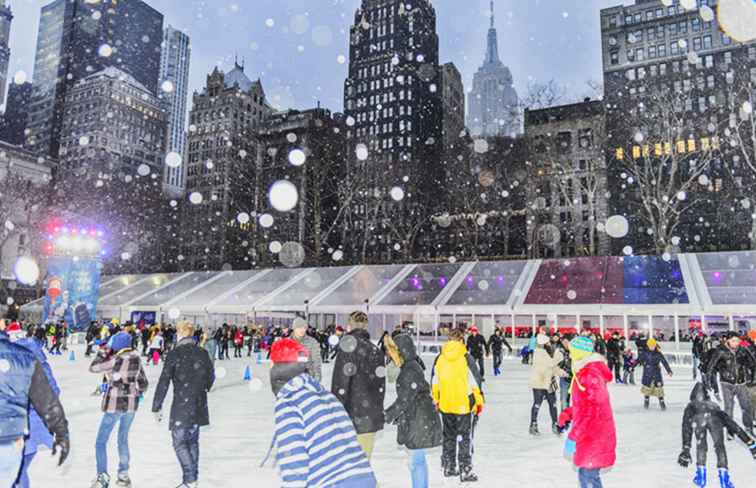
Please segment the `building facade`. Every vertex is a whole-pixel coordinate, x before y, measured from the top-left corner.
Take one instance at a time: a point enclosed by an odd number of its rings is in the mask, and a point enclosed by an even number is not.
[[[443,132],[443,151],[445,152],[457,142],[465,128],[465,98],[464,87],[461,75],[454,63],[445,63],[441,68],[442,115],[443,119],[442,134]]]
[[[4,104],[7,85],[10,54],[10,48],[9,44],[11,25],[13,18],[12,12],[10,7],[5,0],[0,0],[0,105]]]
[[[363,0],[355,15],[350,32],[349,76],[345,82],[345,109],[349,163],[346,199],[350,202],[350,218],[345,227],[351,236],[347,253],[352,260],[377,262],[419,256],[428,236],[421,235],[432,211],[435,196],[444,180],[444,167],[439,163],[442,140],[441,79],[438,61],[438,37],[436,31],[436,12],[430,0],[421,0],[410,4],[400,0],[379,1]]]
[[[745,102],[752,103],[756,81],[756,42],[741,43],[729,37],[715,16],[717,0],[699,0],[688,8],[680,2],[663,2],[659,0],[637,0],[631,5],[621,5],[601,10],[602,48],[608,141],[607,146],[609,188],[612,196],[610,214],[625,216],[629,222],[629,231],[625,237],[612,240],[614,253],[631,246],[638,252],[712,251],[723,249],[743,249],[753,246],[752,210],[741,201],[753,192],[753,171],[747,171],[742,162],[753,150],[753,144],[736,142],[741,128],[753,126],[752,110],[749,122],[741,110]],[[670,168],[652,180],[643,181],[644,168]],[[664,205],[646,205],[658,198],[647,190],[658,189]],[[678,177],[681,169],[688,169],[689,179]]]
[[[240,266],[250,262],[250,256],[255,253],[247,238],[249,222],[246,218],[239,219],[240,214],[246,214],[251,220],[255,214],[254,201],[255,162],[259,143],[255,137],[265,120],[272,112],[259,79],[253,82],[245,75],[243,66],[237,64],[226,74],[217,68],[208,76],[205,88],[193,95],[187,151],[188,160],[183,163],[187,171],[186,200],[182,202],[179,242],[182,269],[217,269],[228,264]]]
[[[7,94],[5,111],[0,129],[0,140],[16,145],[23,146],[24,144],[28,118],[28,108],[31,100],[32,90],[32,83],[26,82],[19,84],[14,82],[9,85]]]
[[[587,100],[581,103],[525,111],[525,136],[530,157],[528,170],[529,180],[527,186],[527,234],[529,257],[539,258],[605,255],[610,251],[610,238],[602,229],[608,215],[608,190],[606,160],[604,156],[605,114],[603,102]]]
[[[29,108],[29,134],[26,141],[27,147],[37,152],[57,157],[60,144],[60,135],[65,102],[69,88],[78,81],[107,67],[116,67],[132,77],[153,95],[157,94],[163,31],[163,15],[141,0],[92,2],[87,0],[55,0],[41,8],[34,68],[34,84],[32,102]]]
[[[513,79],[510,69],[500,61],[498,49],[498,37],[495,25],[494,4],[491,0],[490,25],[488,32],[486,53],[484,62],[474,76],[472,89],[468,96],[468,126],[474,136],[513,136],[521,133],[522,120],[519,99],[513,84]]]
[[[186,129],[189,74],[191,52],[190,39],[186,33],[169,26],[164,30],[160,70],[160,80],[161,86],[160,95],[168,117],[168,128],[167,151],[179,154],[182,158],[186,155],[185,151],[187,138]],[[182,195],[186,184],[186,176],[183,165],[175,167],[166,166],[164,180],[164,187],[168,195]]]

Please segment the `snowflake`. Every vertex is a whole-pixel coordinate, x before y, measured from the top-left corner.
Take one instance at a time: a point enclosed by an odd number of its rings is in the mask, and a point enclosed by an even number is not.
[[[78,292],[86,292],[90,291],[93,285],[93,281],[91,276],[89,272],[83,271],[79,271],[74,274],[73,279],[74,286],[74,290]]]

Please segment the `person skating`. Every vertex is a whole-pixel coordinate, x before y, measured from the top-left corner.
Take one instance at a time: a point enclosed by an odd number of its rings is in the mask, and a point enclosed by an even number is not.
[[[493,356],[493,372],[495,377],[501,374],[501,370],[503,347],[504,345],[508,348],[510,355],[512,352],[512,348],[506,339],[501,329],[498,327],[488,340],[488,348],[491,352]]]
[[[476,326],[471,326],[469,329],[470,336],[469,334],[467,341],[467,349],[471,356],[476,360],[481,379],[484,379],[484,359],[489,353],[489,349],[485,339],[479,332]]]
[[[578,469],[580,488],[602,488],[600,470],[612,467],[616,460],[616,429],[607,384],[612,381],[612,375],[602,356],[594,352],[595,345],[591,339],[586,337],[577,337],[570,342],[570,352],[574,372],[571,395],[572,405],[559,416],[559,425],[564,428],[568,423],[571,425],[565,446],[565,453],[572,458],[572,462]]]
[[[302,318],[298,317],[293,321],[291,338],[295,340],[307,348],[308,352],[308,372],[316,381],[320,382],[322,374],[322,367],[320,351],[320,344],[312,337],[307,333],[308,329],[308,323]]]
[[[443,432],[442,463],[445,477],[459,476],[462,482],[473,482],[479,480],[473,470],[472,453],[473,431],[476,417],[481,415],[484,404],[482,389],[482,379],[474,359],[467,351],[464,342],[464,333],[458,329],[452,329],[449,334],[449,339],[436,359],[431,374],[432,394],[434,402],[442,416]]]
[[[570,401],[570,386],[572,382],[573,375],[572,368],[572,360],[569,351],[570,342],[573,338],[570,334],[561,339],[559,346],[559,349],[563,356],[562,360],[558,365],[561,371],[559,375],[560,408],[560,412],[569,407]]]
[[[119,464],[116,485],[124,487],[132,486],[129,476],[130,455],[128,441],[129,432],[139,406],[140,397],[148,389],[148,381],[142,365],[139,353],[133,350],[131,336],[124,332],[119,332],[111,338],[110,347],[99,354],[90,365],[89,372],[106,375],[108,382],[106,391],[103,397],[102,406],[103,415],[96,438],[96,454],[97,476],[90,488],[108,488],[111,479],[108,473],[107,444],[114,427],[118,424],[118,442]]]
[[[163,333],[158,329],[154,334],[150,342],[150,357],[152,362],[154,366],[157,366],[160,360],[165,344]]]
[[[271,359],[270,382],[275,399],[275,434],[271,445],[276,451],[276,460],[283,487],[375,488],[377,483],[373,472],[362,446],[358,441],[354,425],[340,401],[307,373],[309,360],[307,348],[290,338],[282,338],[271,346]]]
[[[64,410],[37,353],[20,344],[13,343],[5,321],[0,318],[0,358],[5,366],[0,374],[0,487],[10,487],[14,485],[23,466],[27,466],[33,456],[26,449],[39,442],[41,437],[48,437],[48,432],[53,434],[51,445],[53,456],[60,452],[58,465],[62,465],[68,457],[70,446],[68,424]],[[11,331],[16,339],[21,340],[26,335],[19,327],[17,331]],[[34,419],[35,411],[37,420],[45,426],[38,425]],[[42,328],[41,338],[45,339],[45,332]],[[42,344],[37,345],[41,350]]]
[[[623,352],[623,374],[622,383],[626,385],[628,384],[635,385],[635,369],[638,364],[638,360],[634,356],[634,352],[629,348]]]
[[[441,422],[433,403],[430,386],[426,380],[423,366],[419,359],[414,342],[410,336],[402,333],[393,337],[387,336],[384,345],[391,360],[400,370],[396,383],[397,399],[385,412],[386,423],[397,423],[397,443],[409,451],[409,462],[413,488],[429,488],[426,450],[442,445],[443,438]]]
[[[714,351],[707,365],[707,378],[713,378],[715,374],[719,375],[721,391],[724,402],[724,409],[728,416],[733,417],[735,399],[737,399],[742,412],[743,426],[753,436],[753,408],[749,388],[754,382],[754,372],[756,368],[756,361],[747,348],[741,347],[741,339],[734,331],[726,335],[726,342]]]
[[[693,481],[696,486],[703,487],[707,486],[707,460],[708,448],[707,435],[711,436],[717,458],[718,475],[720,483],[720,488],[734,488],[729,475],[729,469],[724,434],[725,429],[732,436],[738,437],[749,449],[752,455],[756,460],[756,441],[746,432],[714,402],[710,400],[707,389],[704,384],[698,382],[694,387],[690,396],[690,402],[685,409],[682,422],[682,451],[678,458],[678,463],[685,468],[692,462],[691,451],[693,434],[695,434],[696,444],[696,474]]]
[[[608,367],[614,374],[615,382],[620,383],[624,382],[620,373],[622,362],[622,355],[625,348],[624,346],[624,342],[620,337],[619,332],[614,332],[611,337],[606,346],[607,353]]]
[[[559,365],[564,359],[562,352],[558,350],[550,354],[546,348],[550,341],[549,337],[544,334],[538,334],[536,341],[536,348],[534,352],[529,384],[533,391],[533,404],[531,410],[531,420],[529,429],[530,435],[538,435],[538,416],[540,407],[545,399],[548,403],[550,416],[551,416],[553,433],[560,434],[560,430],[557,423],[558,421],[556,403],[557,378],[562,375]]]
[[[693,380],[695,381],[699,373],[700,364],[705,351],[704,347],[705,345],[705,339],[703,333],[697,333],[694,338],[692,342],[692,370]]]
[[[656,340],[652,338],[647,340],[647,349],[640,353],[638,361],[643,367],[643,371],[641,392],[644,397],[644,408],[648,409],[650,404],[650,397],[658,397],[661,410],[666,410],[666,405],[664,397],[664,383],[661,370],[662,366],[666,371],[669,377],[672,377],[673,373]]]
[[[182,471],[183,479],[179,488],[196,488],[199,468],[199,440],[200,428],[209,425],[209,415],[207,392],[212,388],[214,381],[214,369],[208,352],[195,344],[193,337],[194,329],[192,324],[185,322],[178,324],[176,348],[167,353],[153,401],[152,410],[158,422],[162,421],[162,408],[169,386],[173,384],[173,395],[169,423],[174,449]]]
[[[349,318],[349,333],[343,336],[339,344],[332,377],[332,392],[341,402],[354,423],[358,441],[362,447],[368,459],[372,456],[376,433],[384,428],[384,419],[385,375],[380,375],[380,371],[385,367],[385,359],[379,348],[371,342],[368,326],[368,318],[365,313],[357,311],[352,313]]]
[[[241,358],[243,357],[242,353],[242,349],[244,344],[244,336],[241,328],[234,328],[232,331],[234,350],[234,358]]]

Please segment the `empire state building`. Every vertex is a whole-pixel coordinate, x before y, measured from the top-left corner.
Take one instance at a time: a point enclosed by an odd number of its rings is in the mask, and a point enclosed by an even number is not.
[[[475,74],[473,80],[473,87],[468,96],[469,111],[467,124],[474,136],[512,136],[521,132],[521,114],[518,95],[513,85],[513,79],[509,68],[502,63],[499,57],[497,31],[495,27],[494,4],[492,0],[491,5],[490,27],[488,32],[486,56],[483,64]]]

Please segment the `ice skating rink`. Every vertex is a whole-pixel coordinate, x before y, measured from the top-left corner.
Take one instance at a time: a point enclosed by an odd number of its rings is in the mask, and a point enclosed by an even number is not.
[[[480,487],[574,488],[578,486],[576,472],[562,454],[563,440],[551,434],[546,402],[540,409],[541,436],[534,438],[527,434],[532,396],[528,384],[529,368],[516,361],[504,361],[502,377],[491,377],[489,360],[486,373],[487,403],[476,432],[474,462]],[[273,430],[273,398],[269,386],[267,365],[244,360],[216,361],[219,377],[209,399],[212,426],[202,429],[200,444],[200,486],[210,488],[271,488],[280,486],[273,463],[259,467],[271,442]],[[692,385],[690,369],[676,368],[674,378],[666,380],[668,411],[661,412],[655,403],[649,411],[643,411],[639,387],[612,385],[610,389],[618,431],[618,464],[603,476],[606,488],[672,488],[692,486],[693,468],[684,469],[675,464],[681,445],[681,418]],[[101,379],[88,371],[89,361],[83,357],[83,348],[75,348],[76,360],[70,361],[68,355],[50,358],[50,363],[62,390],[61,398],[70,423],[72,451],[66,466],[58,469],[47,451],[39,453],[31,469],[32,486],[36,488],[83,488],[95,477],[94,442],[100,419],[100,398],[89,396]],[[180,471],[172,449],[167,417],[171,395],[164,407],[166,419],[158,425],[149,411],[161,366],[146,369],[151,385],[131,430],[131,475],[135,488],[174,488],[180,484]],[[396,447],[396,428],[390,426],[378,436],[372,464],[382,488],[411,488],[406,453]],[[727,443],[733,481],[738,488],[756,487],[756,463],[738,440]],[[459,482],[442,479],[440,467],[440,449],[429,454],[431,486],[457,486]],[[717,487],[716,462],[710,445],[709,462],[709,484]],[[109,450],[110,474],[115,475],[117,455],[114,431]],[[252,366],[253,382],[242,381],[246,364]],[[394,399],[394,385],[389,383],[386,407]],[[330,365],[326,365],[324,372],[326,387],[330,385]],[[426,357],[426,364],[432,364],[432,357]],[[741,419],[737,405],[735,417]]]

